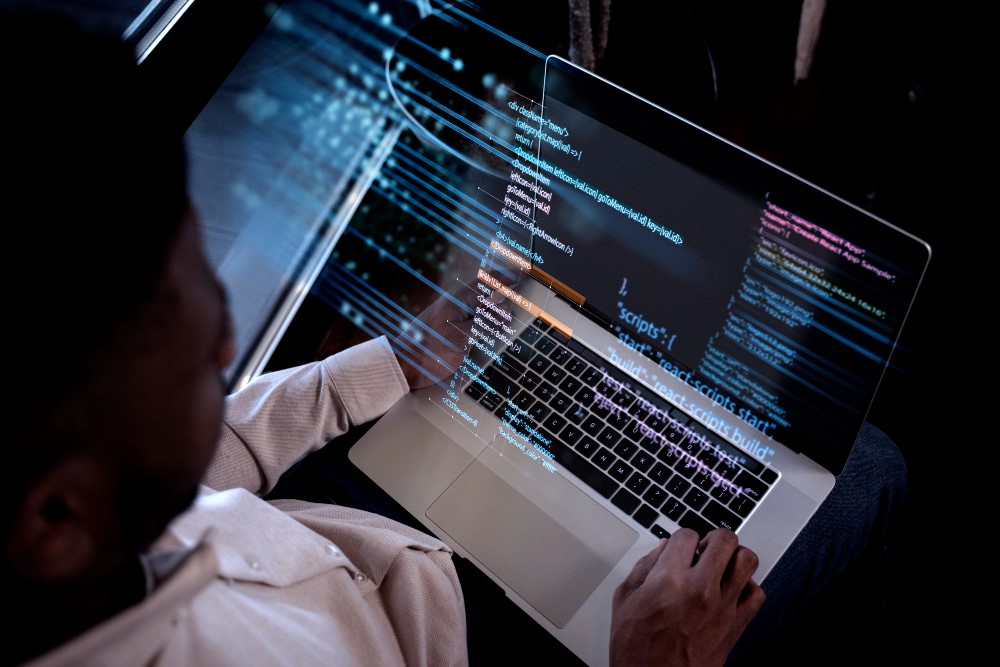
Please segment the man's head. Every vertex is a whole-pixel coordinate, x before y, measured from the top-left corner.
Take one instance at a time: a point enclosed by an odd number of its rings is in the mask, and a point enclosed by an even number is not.
[[[3,491],[4,576],[16,584],[54,586],[97,581],[128,561],[160,534],[168,521],[188,505],[214,449],[222,412],[223,390],[219,372],[229,360],[231,341],[224,295],[202,253],[197,223],[187,195],[183,136],[176,121],[161,115],[130,50],[113,35],[101,38],[79,32],[70,22],[6,13],[0,16],[0,125],[6,176],[1,182],[6,258],[3,271],[8,327],[8,409],[13,425]]]

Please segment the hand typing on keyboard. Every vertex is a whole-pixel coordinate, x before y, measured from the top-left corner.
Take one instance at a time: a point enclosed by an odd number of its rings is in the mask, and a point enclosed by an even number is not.
[[[648,554],[639,560],[615,592],[612,609],[610,659],[611,667],[656,664],[679,666],[722,666],[738,639],[765,600],[765,593],[751,578],[759,563],[756,554],[739,544],[736,534],[725,528],[712,529],[702,540],[693,529],[682,528],[663,540]]]

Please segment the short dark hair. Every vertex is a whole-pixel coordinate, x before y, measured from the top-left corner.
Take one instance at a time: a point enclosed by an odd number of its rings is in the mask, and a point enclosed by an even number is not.
[[[5,161],[5,176],[0,179],[0,204],[4,210],[0,233],[6,253],[3,269],[4,305],[8,312],[8,369],[15,371],[7,383],[17,397],[13,406],[16,450],[58,401],[86,382],[95,350],[107,345],[114,331],[152,297],[165,271],[166,259],[188,208],[187,173],[183,134],[179,125],[158,106],[132,49],[115,33],[77,24],[67,16],[8,6],[0,11],[0,158]]]

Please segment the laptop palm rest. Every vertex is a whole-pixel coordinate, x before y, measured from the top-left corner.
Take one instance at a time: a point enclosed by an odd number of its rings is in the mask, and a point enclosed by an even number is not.
[[[635,531],[560,475],[551,473],[534,461],[529,468],[523,464],[530,459],[516,449],[504,455],[488,447],[427,510],[426,515],[455,541],[555,626],[562,628],[621,559],[638,537]]]

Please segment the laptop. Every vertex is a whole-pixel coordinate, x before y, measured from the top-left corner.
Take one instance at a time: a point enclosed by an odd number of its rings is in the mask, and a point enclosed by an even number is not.
[[[446,382],[406,395],[351,448],[348,459],[420,522],[486,574],[524,611],[587,664],[607,664],[612,593],[642,555],[682,526],[704,533],[717,526],[730,527],[761,560],[754,579],[761,583],[836,484],[877,390],[931,256],[926,242],[682,118],[555,55],[545,58],[541,104],[515,98],[507,106],[510,135],[505,168],[485,171],[479,188],[495,219],[494,235],[478,266],[457,281],[476,294],[475,322],[461,367]]]

